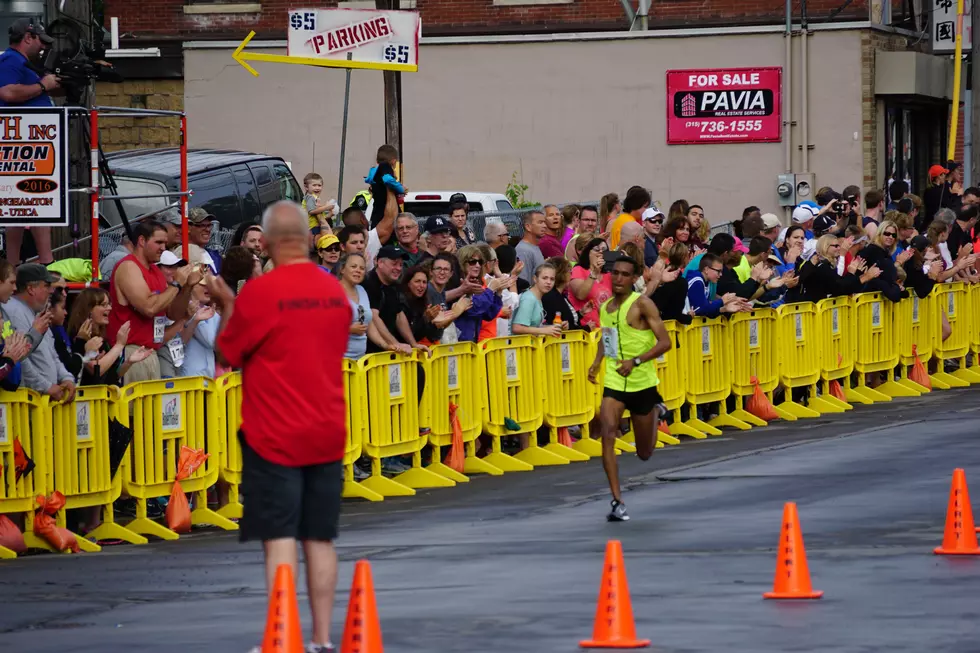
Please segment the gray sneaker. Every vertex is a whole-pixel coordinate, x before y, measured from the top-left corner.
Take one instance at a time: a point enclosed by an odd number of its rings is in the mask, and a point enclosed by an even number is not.
[[[335,647],[331,644],[327,644],[325,645],[313,643],[312,642],[307,645],[306,650],[305,648],[306,653],[335,653],[336,651]]]
[[[620,522],[627,521],[630,519],[626,509],[625,504],[614,499],[611,502],[611,510],[607,517],[607,521],[612,522]]]

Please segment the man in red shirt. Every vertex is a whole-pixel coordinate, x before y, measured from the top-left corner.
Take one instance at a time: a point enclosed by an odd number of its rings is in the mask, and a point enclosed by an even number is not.
[[[308,215],[298,204],[281,200],[268,208],[263,218],[264,239],[274,270],[245,284],[237,298],[219,276],[210,280],[211,294],[222,315],[216,351],[230,366],[243,369],[242,425],[239,433],[243,459],[243,484],[248,495],[241,524],[241,541],[260,539],[264,545],[268,586],[271,591],[277,566],[284,564],[297,568],[297,539],[303,543],[313,624],[313,640],[307,651],[317,653],[333,651],[329,637],[338,563],[332,542],[337,535],[343,482],[342,462],[346,443],[346,408],[341,367],[353,311],[340,283],[308,259]],[[310,343],[317,343],[315,355],[310,356]]]
[[[122,259],[112,273],[109,292],[111,304],[107,336],[110,342],[115,342],[117,333],[123,324],[130,322],[130,332],[123,356],[128,357],[143,346],[154,351],[152,355],[130,367],[124,378],[125,384],[147,380],[161,379],[159,360],[156,353],[163,343],[168,319],[173,321],[185,319],[192,289],[202,278],[202,272],[189,266],[175,270],[172,281],[168,282],[157,265],[167,243],[167,231],[160,222],[150,221],[139,224],[133,231],[135,242],[133,253]]]

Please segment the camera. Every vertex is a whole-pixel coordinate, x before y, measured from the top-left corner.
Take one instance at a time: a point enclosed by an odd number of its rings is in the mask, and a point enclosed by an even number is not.
[[[76,21],[66,18],[59,18],[50,23],[45,32],[55,41],[47,51],[43,64],[44,72],[58,76],[68,104],[79,104],[86,89],[95,81],[118,83],[124,80],[105,59],[105,34],[103,28],[96,26],[95,32],[103,38],[89,41],[82,38],[82,28]]]

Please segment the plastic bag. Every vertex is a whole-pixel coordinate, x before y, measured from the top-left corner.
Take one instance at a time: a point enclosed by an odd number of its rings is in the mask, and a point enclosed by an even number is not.
[[[847,403],[847,399],[842,387],[840,383],[836,380],[831,380],[829,383],[830,394],[839,400],[843,402]]]
[[[765,393],[762,391],[757,377],[752,376],[751,382],[755,388],[752,395],[746,403],[746,410],[751,414],[767,422],[778,419],[778,416],[773,405]]]
[[[40,507],[35,513],[33,532],[45,540],[56,550],[62,552],[70,549],[73,553],[78,553],[80,549],[75,535],[66,529],[58,527],[55,520],[55,514],[65,506],[65,496],[58,491],[54,491],[48,498],[38,494],[36,500]]]
[[[571,438],[567,427],[559,427],[557,430],[558,443],[567,447],[572,447],[573,443]]]
[[[450,402],[449,407],[450,422],[452,429],[452,440],[450,448],[443,463],[458,473],[463,473],[465,455],[462,437],[462,431],[458,415],[458,406]]]
[[[15,480],[18,481],[24,476],[32,472],[35,466],[34,462],[25,452],[20,442],[19,438],[15,438],[13,445],[15,469]]]
[[[6,515],[0,515],[0,546],[4,547],[18,554],[24,553],[27,549],[23,535],[14,523]]]
[[[917,350],[916,345],[913,344],[912,351],[915,361],[911,371],[909,374],[909,379],[928,390],[932,390],[931,380],[923,364],[917,354]]]
[[[180,481],[186,479],[198,469],[208,458],[210,454],[206,454],[203,450],[195,450],[182,445],[180,452],[176,477],[166,511],[166,518],[168,529],[178,533],[188,533],[191,529],[191,512],[188,500],[180,485]]]

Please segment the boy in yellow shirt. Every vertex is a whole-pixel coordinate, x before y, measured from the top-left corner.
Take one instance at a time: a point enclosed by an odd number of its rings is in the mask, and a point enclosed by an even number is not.
[[[311,172],[306,175],[303,180],[305,195],[303,205],[309,216],[309,227],[313,237],[323,234],[332,233],[330,219],[336,210],[336,203],[332,201],[321,202],[320,197],[323,187],[323,177],[317,173]]]

